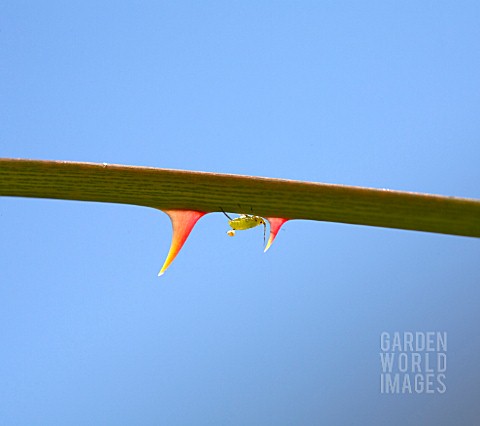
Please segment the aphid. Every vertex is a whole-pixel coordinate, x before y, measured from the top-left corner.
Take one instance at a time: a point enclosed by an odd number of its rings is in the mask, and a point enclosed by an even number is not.
[[[226,232],[228,235],[233,237],[235,235],[235,231],[240,230],[245,230],[253,228],[260,225],[264,225],[264,243],[265,245],[266,227],[266,222],[262,217],[253,215],[242,214],[238,217],[233,219],[222,209],[222,211],[229,220],[229,225],[232,229]]]

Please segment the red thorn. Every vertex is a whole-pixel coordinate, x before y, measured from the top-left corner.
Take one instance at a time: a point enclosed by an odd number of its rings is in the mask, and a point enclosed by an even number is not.
[[[162,210],[170,217],[173,231],[171,245],[165,262],[158,275],[159,276],[163,275],[166,270],[170,265],[180,251],[196,223],[202,216],[206,214],[205,212],[190,210]]]
[[[269,221],[270,225],[270,234],[269,239],[264,250],[265,253],[268,249],[269,249],[276,237],[278,232],[283,224],[290,219],[280,218],[275,218],[277,217],[269,218],[265,218]]]

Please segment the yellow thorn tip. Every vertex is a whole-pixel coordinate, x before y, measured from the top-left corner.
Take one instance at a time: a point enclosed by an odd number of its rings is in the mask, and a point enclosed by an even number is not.
[[[178,254],[183,246],[193,228],[197,222],[205,213],[204,212],[189,210],[165,210],[164,212],[170,217],[172,225],[172,240],[168,254],[163,266],[157,276],[162,276]]]
[[[282,226],[288,219],[282,218],[265,218],[269,221],[270,225],[270,235],[267,243],[264,250],[264,253],[270,248],[274,241],[279,231]]]

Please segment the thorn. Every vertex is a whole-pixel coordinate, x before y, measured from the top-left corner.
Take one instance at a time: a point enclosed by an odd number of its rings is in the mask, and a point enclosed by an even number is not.
[[[281,227],[285,222],[289,220],[290,219],[280,218],[265,218],[269,221],[270,225],[270,234],[269,239],[265,248],[264,251],[265,252],[269,249],[276,237]]]
[[[206,214],[205,212],[190,210],[161,210],[169,216],[172,224],[172,231],[173,229],[171,245],[165,262],[157,276],[162,276],[180,251],[196,223],[202,216]]]

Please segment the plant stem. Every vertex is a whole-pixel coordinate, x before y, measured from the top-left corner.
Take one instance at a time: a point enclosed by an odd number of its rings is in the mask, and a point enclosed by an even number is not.
[[[480,200],[387,190],[247,176],[129,166],[75,162],[14,159],[0,159],[0,196],[30,197],[131,204],[162,209],[185,209],[212,212],[222,210],[241,213],[252,213],[260,216],[338,222],[476,237],[480,237]]]

